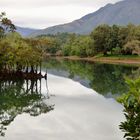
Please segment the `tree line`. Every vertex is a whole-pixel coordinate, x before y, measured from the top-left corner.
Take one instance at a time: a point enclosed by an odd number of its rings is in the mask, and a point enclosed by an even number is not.
[[[74,55],[82,57],[87,57],[91,56],[91,57],[99,54],[108,55],[140,55],[140,25],[136,26],[137,25],[130,24],[126,26],[113,25],[111,26],[104,24],[100,25],[93,30],[89,35],[79,35],[72,33],[59,33],[55,35],[42,35],[37,37],[37,38],[42,40],[42,39],[46,40],[46,46],[44,43],[44,47],[47,53],[51,55],[57,55],[70,56]]]

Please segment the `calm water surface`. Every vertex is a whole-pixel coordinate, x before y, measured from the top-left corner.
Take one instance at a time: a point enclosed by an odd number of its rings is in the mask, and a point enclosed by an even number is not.
[[[44,72],[46,66],[48,70],[48,80],[43,79],[40,81],[1,81],[0,86],[0,132],[1,136],[0,139],[5,140],[47,140],[45,139],[54,140],[123,140],[123,133],[119,130],[119,126],[120,122],[124,120],[124,116],[122,112],[123,108],[121,105],[116,102],[114,98],[127,91],[127,86],[125,85],[124,78],[125,76],[130,77],[135,77],[139,75],[139,67],[112,65],[98,64],[94,64],[85,62],[69,61],[62,61],[50,60],[46,63],[44,63]]]

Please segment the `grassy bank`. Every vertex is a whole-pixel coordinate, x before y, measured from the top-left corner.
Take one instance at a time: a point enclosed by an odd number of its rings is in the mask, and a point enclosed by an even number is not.
[[[55,57],[58,59],[62,59],[77,60],[82,60],[92,62],[108,63],[111,64],[127,64],[140,65],[140,56],[134,56],[136,55],[130,56],[126,56],[122,55],[116,56],[110,56],[96,55],[98,56],[90,57],[83,58],[76,56],[69,56]]]

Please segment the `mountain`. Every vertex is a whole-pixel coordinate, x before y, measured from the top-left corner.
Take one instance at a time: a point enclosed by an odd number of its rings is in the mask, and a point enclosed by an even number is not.
[[[64,32],[82,34],[87,34],[91,32],[94,28],[101,24],[107,24],[111,25],[115,24],[120,25],[126,25],[130,23],[137,24],[135,25],[140,24],[140,0],[125,0],[112,4],[108,4],[104,7],[101,8],[95,12],[89,14],[85,16],[80,19],[74,21],[70,23],[59,25],[40,30],[31,34],[31,36],[35,36],[45,34],[55,34],[59,32],[61,33]]]
[[[16,26],[16,31],[22,35],[24,37],[28,36],[33,33],[38,31],[40,30],[29,28],[27,28]]]

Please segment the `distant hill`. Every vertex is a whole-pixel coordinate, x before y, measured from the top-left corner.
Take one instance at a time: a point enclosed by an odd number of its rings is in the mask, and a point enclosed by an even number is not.
[[[85,16],[80,19],[74,21],[70,23],[59,25],[47,28],[43,30],[40,30],[31,34],[31,36],[34,36],[48,34],[55,34],[59,32],[61,33],[63,32],[74,33],[83,34],[87,34],[91,32],[94,28],[101,24],[107,24],[111,25],[115,24],[122,25],[126,25],[130,23],[136,24],[140,24],[140,0],[123,0],[125,1],[121,1],[114,4],[108,4],[104,7],[101,8],[97,11],[89,14]]]
[[[16,26],[16,31],[22,35],[24,37],[28,36],[33,33],[38,31],[40,30],[29,28],[27,28]]]

